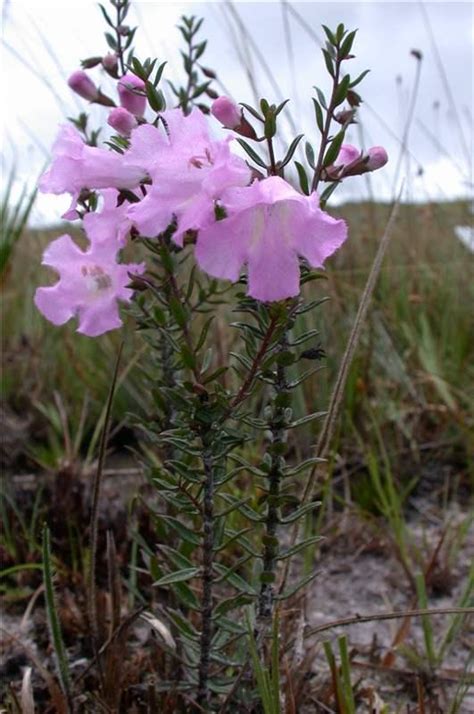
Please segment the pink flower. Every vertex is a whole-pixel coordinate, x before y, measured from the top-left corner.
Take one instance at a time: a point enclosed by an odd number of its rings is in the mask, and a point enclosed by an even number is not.
[[[195,154],[203,153],[210,140],[206,118],[200,110],[195,108],[187,117],[180,109],[167,110],[160,114],[161,121],[158,129],[150,124],[139,125],[132,133],[130,147],[125,156],[125,161],[140,166],[154,179],[158,180],[162,170],[170,167],[177,168],[186,165]]]
[[[116,107],[110,111],[107,121],[110,126],[123,136],[128,137],[130,136],[131,132],[137,125],[137,121],[134,115],[132,114],[126,109],[122,107]]]
[[[68,78],[68,86],[81,97],[92,102],[99,98],[99,91],[87,74],[81,70],[77,70]]]
[[[213,103],[211,107],[211,112],[214,117],[220,121],[223,126],[229,129],[233,129],[241,123],[242,117],[242,112],[238,105],[232,100],[225,96],[219,96]]]
[[[92,244],[102,244],[106,243],[112,246],[117,250],[124,247],[132,225],[130,219],[126,216],[129,205],[126,201],[117,207],[118,193],[114,188],[101,191],[103,202],[101,210],[85,213],[83,220],[84,228],[89,239]]]
[[[121,105],[131,113],[137,116],[142,117],[145,111],[147,101],[144,92],[145,84],[143,80],[133,74],[130,73],[123,76],[118,83],[118,91]]]
[[[114,152],[99,148],[86,145],[77,130],[69,125],[63,125],[53,147],[53,161],[50,169],[41,176],[39,183],[39,188],[42,192],[55,194],[70,193],[73,197],[73,202],[65,217],[70,217],[73,213],[81,189],[111,188],[128,189],[136,187],[145,176],[145,171],[139,167],[130,163],[126,164],[122,156]]]
[[[237,282],[244,263],[248,270],[248,295],[265,302],[282,300],[297,295],[300,291],[300,279],[299,256],[305,258],[312,267],[322,267],[325,260],[340,247],[347,237],[347,228],[344,220],[336,220],[319,208],[317,195],[303,196],[280,177],[270,177],[261,181],[256,181],[248,188],[230,188],[222,198],[228,217],[213,223],[199,231],[195,253],[197,261],[201,268],[212,276]]]
[[[244,186],[249,184],[251,173],[244,161],[230,152],[229,141],[214,142],[210,140],[204,115],[196,109],[188,116],[184,116],[181,110],[171,110],[161,114],[169,133],[148,125],[139,127],[132,132],[131,147],[127,153],[129,160],[144,167],[152,178],[153,184],[146,197],[141,201],[130,206],[128,216],[143,235],[153,237],[164,231],[176,217],[179,225],[173,237],[180,245],[187,230],[197,230],[212,220],[214,213],[214,203],[226,188],[233,186]]]
[[[34,301],[41,313],[51,322],[60,326],[76,315],[79,320],[78,332],[94,337],[121,326],[117,301],[130,302],[133,293],[131,289],[126,287],[130,280],[128,273],[139,274],[143,273],[145,268],[144,264],[120,264],[116,262],[117,247],[109,242],[92,244],[88,250],[82,251],[67,233],[53,241],[44,252],[42,264],[51,267],[58,272],[60,279],[53,287],[41,287],[36,290]]]
[[[376,170],[384,166],[388,161],[388,156],[386,151],[383,147],[378,146],[368,149],[368,160],[366,164],[367,169],[370,171]]]

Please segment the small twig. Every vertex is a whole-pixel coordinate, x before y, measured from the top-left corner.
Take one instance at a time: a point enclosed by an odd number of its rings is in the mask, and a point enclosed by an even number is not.
[[[259,350],[254,359],[246,379],[240,388],[237,394],[231,402],[230,409],[232,410],[239,406],[241,402],[245,400],[248,395],[248,391],[252,384],[258,369],[266,353],[278,322],[278,317],[274,316],[271,320]]]
[[[307,638],[338,627],[343,627],[368,622],[407,618],[408,617],[417,617],[456,614],[474,615],[474,607],[446,607],[448,608],[416,609],[408,610],[397,612],[389,612],[365,615],[357,615],[350,617],[332,621],[328,623],[310,628],[303,637]]]
[[[398,676],[413,677],[413,670],[389,666],[372,662],[363,662],[353,659],[351,661],[351,666],[363,669],[369,669]],[[458,674],[454,672],[452,673],[442,670],[436,670],[436,679],[451,682],[458,682],[462,681],[464,674],[461,672]]]

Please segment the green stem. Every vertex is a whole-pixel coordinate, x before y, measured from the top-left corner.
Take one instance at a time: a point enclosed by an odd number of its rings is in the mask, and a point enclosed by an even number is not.
[[[213,585],[213,558],[214,536],[214,461],[209,445],[204,445],[202,458],[204,470],[203,524],[202,569],[201,629],[200,648],[200,659],[198,673],[198,703],[207,711],[209,706],[210,694],[208,683],[211,648],[213,603],[212,595]]]
[[[116,38],[117,44],[117,56],[120,69],[122,76],[126,73],[124,60],[123,55],[122,41],[122,37],[119,30],[123,17],[122,6],[118,4],[116,5],[117,13],[117,24],[115,27]]]
[[[275,572],[277,563],[278,551],[278,528],[280,521],[280,509],[279,505],[281,484],[283,476],[280,458],[281,445],[285,443],[287,431],[285,427],[285,405],[277,398],[287,393],[287,387],[285,369],[283,365],[278,364],[274,384],[275,393],[274,404],[274,412],[269,425],[272,436],[271,442],[272,464],[267,478],[269,484],[263,553],[263,578],[258,603],[258,619],[263,622],[270,621],[273,613]],[[288,350],[288,338],[286,330],[279,343],[278,353]]]
[[[335,74],[333,81],[332,93],[326,115],[325,123],[323,129],[316,167],[315,168],[313,179],[311,187],[311,192],[317,191],[318,185],[320,180],[324,157],[329,138],[329,134],[334,112],[336,105],[336,95],[339,83],[340,69],[342,60],[339,56],[339,47],[335,65]]]

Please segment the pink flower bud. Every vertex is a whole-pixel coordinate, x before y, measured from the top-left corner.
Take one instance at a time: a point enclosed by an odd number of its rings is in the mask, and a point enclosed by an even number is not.
[[[229,129],[234,129],[240,125],[242,118],[241,110],[237,104],[232,100],[225,96],[221,96],[214,101],[211,108],[212,115],[221,122],[223,126]]]
[[[388,156],[386,151],[383,147],[378,146],[368,149],[368,160],[366,164],[367,169],[370,171],[376,170],[384,166],[388,161]]]
[[[117,67],[118,63],[118,59],[116,53],[109,53],[102,58],[102,64],[105,69],[109,71],[114,71]]]
[[[123,107],[115,107],[110,113],[107,120],[108,124],[118,133],[126,137],[130,136],[131,132],[138,124],[136,117]]]
[[[146,106],[146,97],[144,94],[140,94],[137,90],[144,90],[145,84],[142,79],[133,74],[130,73],[123,76],[118,83],[118,91],[121,105],[135,116],[143,117]]]
[[[96,100],[99,96],[99,91],[95,85],[85,72],[81,70],[77,70],[68,78],[68,86],[81,97],[92,102]]]
[[[362,157],[362,152],[357,148],[349,144],[343,144],[340,149],[339,154],[333,164],[337,167],[347,167],[352,166],[357,163]]]

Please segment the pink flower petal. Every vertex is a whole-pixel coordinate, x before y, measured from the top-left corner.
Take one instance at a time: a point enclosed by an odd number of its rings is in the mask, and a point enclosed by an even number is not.
[[[313,267],[320,267],[326,258],[340,246],[347,236],[347,230],[344,221],[334,219],[319,209],[317,196],[306,197],[300,194],[280,177],[270,177],[245,188],[232,188],[223,193],[223,202],[228,217],[203,227],[199,232],[195,252],[196,259],[201,268],[213,276],[236,281],[245,262],[248,269],[248,294],[261,301],[278,301],[297,295],[300,290],[299,256],[305,257]]]
[[[72,316],[79,316],[79,331],[90,336],[96,336],[112,329],[119,327],[121,323],[118,311],[117,300],[129,301],[133,294],[131,289],[127,287],[130,282],[129,273],[136,274],[144,273],[145,264],[117,264],[116,257],[118,246],[116,241],[94,242],[87,251],[82,251],[67,234],[51,243],[44,253],[43,264],[50,266],[59,274],[59,280],[54,286],[37,289],[35,297],[35,304],[45,317],[56,325],[66,323]]]

